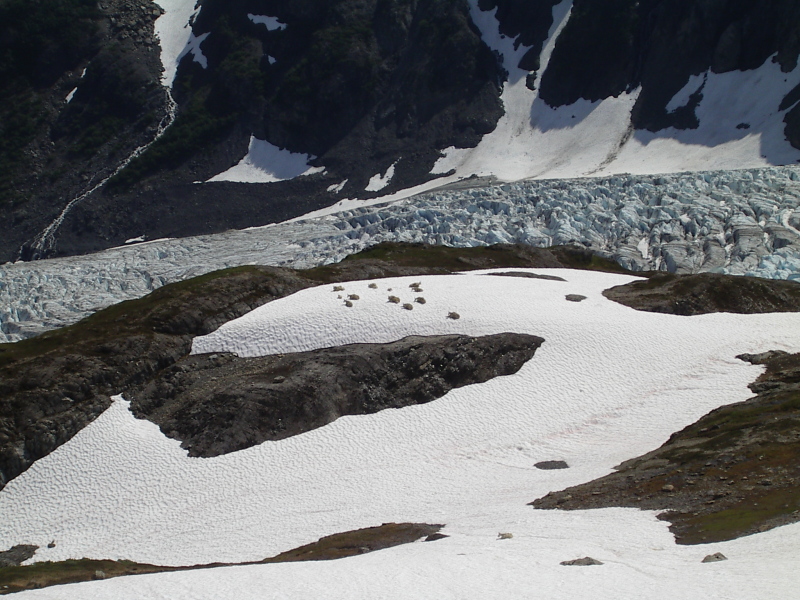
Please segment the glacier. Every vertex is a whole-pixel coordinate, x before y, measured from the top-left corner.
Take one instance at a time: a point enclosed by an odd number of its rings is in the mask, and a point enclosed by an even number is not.
[[[564,244],[579,245],[614,260],[633,271],[662,270],[680,273],[713,272],[800,281],[800,166],[643,176],[624,175],[566,180],[539,180],[487,185],[479,180],[465,180],[453,186],[388,203],[375,203],[317,217],[212,235],[131,244],[91,255],[0,265],[0,342],[16,341],[74,322],[116,302],[140,297],[163,285],[219,269],[249,264],[305,268],[336,262],[367,247],[385,241],[418,242],[464,247],[505,243],[521,243],[541,247]]]

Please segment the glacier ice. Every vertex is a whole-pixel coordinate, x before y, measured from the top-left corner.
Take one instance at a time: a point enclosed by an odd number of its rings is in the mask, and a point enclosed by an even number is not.
[[[0,341],[14,341],[74,322],[107,305],[142,296],[165,284],[219,269],[246,264],[261,264],[302,268],[335,262],[366,247],[384,241],[422,242],[467,247],[499,243],[520,243],[543,247],[561,244],[577,244],[608,257],[633,270],[657,269],[683,273],[706,271],[800,281],[800,167],[770,167],[761,169],[656,175],[624,175],[566,180],[537,180],[467,188],[469,181],[395,202],[355,208],[332,215],[207,236],[147,242],[109,250],[93,255],[0,265]]]

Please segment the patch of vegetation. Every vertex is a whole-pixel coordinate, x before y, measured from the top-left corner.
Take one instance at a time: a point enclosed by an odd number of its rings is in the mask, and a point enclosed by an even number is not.
[[[93,560],[87,559],[35,563],[27,566],[0,568],[0,595],[9,594],[25,590],[39,589],[51,586],[131,575],[193,570],[248,565],[302,561],[332,560],[362,554],[416,541],[429,536],[447,537],[437,533],[444,526],[410,523],[386,523],[380,526],[368,528],[326,536],[315,542],[260,561],[237,563],[216,563],[185,567],[169,567],[138,563],[130,561]]]
[[[32,88],[48,87],[63,72],[72,68],[84,57],[92,37],[97,31],[97,20],[101,15],[95,0],[38,0],[34,3],[27,0],[5,0],[0,6],[0,80],[6,84],[13,81],[24,81]]]
[[[23,566],[0,568],[0,595],[9,594],[26,590],[43,588],[58,585],[116,577],[123,575],[154,573],[174,570],[174,568],[135,563],[130,561],[118,561],[81,559],[56,562],[44,562]]]

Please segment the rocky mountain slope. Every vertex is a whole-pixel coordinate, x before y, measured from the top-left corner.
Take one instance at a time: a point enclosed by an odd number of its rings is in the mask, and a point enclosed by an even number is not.
[[[477,173],[510,179],[627,171],[642,172],[783,164],[800,158],[797,7],[794,3],[714,2],[617,1],[603,5],[585,0],[461,0],[454,2],[399,0],[216,1],[170,0],[136,3],[125,0],[38,2],[35,10],[16,0],[2,3],[3,125],[0,256],[29,258],[94,251],[140,237],[183,236],[284,220],[334,203],[343,197],[371,197]],[[118,174],[98,188],[94,188],[125,164]]]

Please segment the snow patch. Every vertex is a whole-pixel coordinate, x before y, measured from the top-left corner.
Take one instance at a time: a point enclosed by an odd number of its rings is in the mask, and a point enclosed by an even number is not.
[[[251,136],[247,155],[235,166],[209,179],[208,182],[226,181],[248,183],[268,183],[289,180],[297,177],[311,175],[324,172],[324,167],[313,167],[308,164],[314,157],[281,149],[265,140],[261,140]]]
[[[383,175],[379,173],[371,177],[364,191],[373,192],[380,191],[389,185],[394,175],[396,166],[400,159],[399,159],[391,165]]]
[[[328,187],[327,190],[329,193],[338,194],[342,191],[347,183],[348,183],[349,179],[346,179],[338,184],[334,184]]]
[[[679,108],[686,106],[689,102],[692,95],[700,91],[706,79],[706,74],[692,75],[685,86],[675,94],[666,107],[667,112],[674,112]]]
[[[470,0],[471,15],[487,45],[503,56],[503,65],[509,75],[501,96],[506,111],[494,131],[485,136],[475,149],[447,148],[431,170],[432,175],[452,173],[461,178],[476,175],[511,181],[534,178],[584,177],[598,174],[645,173],[665,173],[711,169],[736,169],[795,163],[800,157],[800,150],[793,148],[785,138],[784,112],[777,110],[782,98],[800,82],[800,65],[789,74],[781,72],[780,65],[769,59],[758,69],[718,74],[710,72],[694,76],[670,101],[667,108],[672,111],[687,104],[690,96],[702,86],[703,97],[696,111],[700,124],[697,130],[633,131],[631,113],[640,89],[596,102],[580,100],[572,105],[552,108],[539,98],[540,83],[558,38],[570,16],[572,2],[565,0],[553,8],[554,21],[540,56],[540,65],[533,92],[526,87],[526,72],[518,68],[519,58],[529,49],[500,34],[495,11],[480,11],[477,0]]]
[[[178,57],[177,61],[180,62],[181,59],[188,54],[191,53],[194,61],[200,64],[202,68],[207,69],[208,67],[208,61],[206,56],[204,55],[200,46],[211,33],[206,33],[196,36],[192,33],[191,34],[184,49]]]
[[[164,86],[171,88],[176,74],[179,60],[185,55],[185,49],[192,36],[191,22],[198,13],[200,9],[196,7],[197,0],[154,0],[165,12],[155,21],[155,33],[160,42],[161,50],[161,61],[164,68],[161,81]]]
[[[281,22],[278,18],[269,16],[259,15],[248,13],[248,17],[254,24],[262,24],[266,27],[268,31],[282,30],[286,28],[286,24]]]
[[[78,88],[77,87],[77,86],[71,90],[67,95],[65,98],[65,103],[70,103],[74,96]]]

